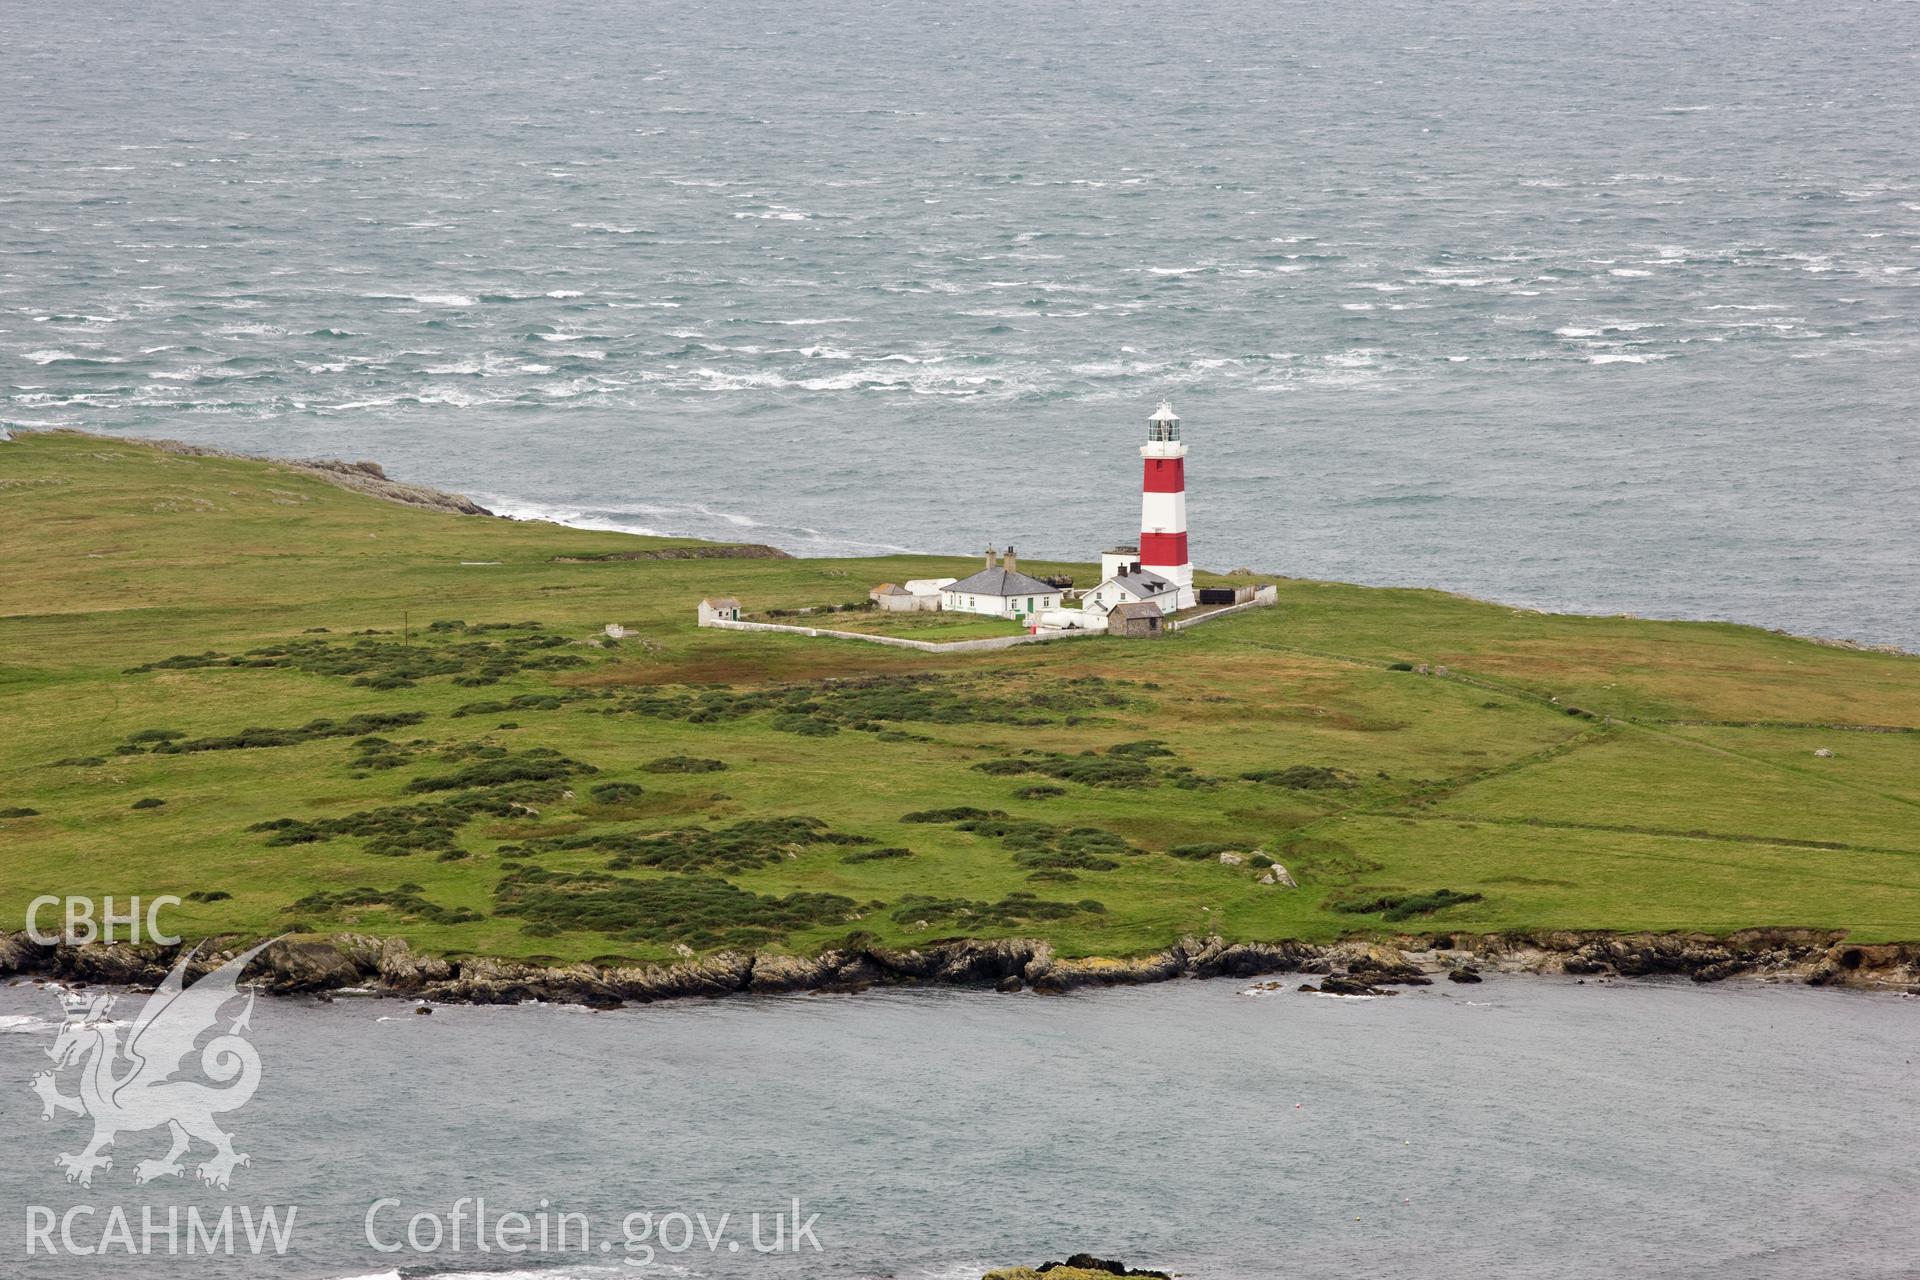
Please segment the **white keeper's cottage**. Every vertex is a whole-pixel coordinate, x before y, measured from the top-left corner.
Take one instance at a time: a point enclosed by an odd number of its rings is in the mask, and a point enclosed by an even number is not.
[[[1180,590],[1178,584],[1154,571],[1143,569],[1137,562],[1125,566],[1082,597],[1082,610],[1104,616],[1120,604],[1149,603],[1157,605],[1162,613],[1169,615],[1178,610]]]
[[[1009,546],[1000,565],[994,563],[994,550],[990,547],[987,551],[983,570],[967,578],[952,582],[941,588],[942,610],[1002,617],[1031,618],[1042,610],[1059,608],[1064,594],[1063,588],[1018,572],[1015,551]]]

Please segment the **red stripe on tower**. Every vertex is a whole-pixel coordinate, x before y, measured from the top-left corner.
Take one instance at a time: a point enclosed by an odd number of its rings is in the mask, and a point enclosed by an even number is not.
[[[1183,493],[1185,489],[1184,458],[1150,458],[1145,459],[1144,492],[1155,493]]]
[[[1188,565],[1187,533],[1183,531],[1176,533],[1142,533],[1140,546],[1141,566],[1146,569],[1166,570]]]

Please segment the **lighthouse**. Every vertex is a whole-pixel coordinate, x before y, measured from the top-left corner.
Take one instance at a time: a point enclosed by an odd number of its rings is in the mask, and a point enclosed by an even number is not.
[[[1193,570],[1188,549],[1184,464],[1187,448],[1180,440],[1179,419],[1164,400],[1149,420],[1148,440],[1140,449],[1144,467],[1139,563],[1142,569],[1159,575],[1178,587],[1178,608],[1194,606]]]

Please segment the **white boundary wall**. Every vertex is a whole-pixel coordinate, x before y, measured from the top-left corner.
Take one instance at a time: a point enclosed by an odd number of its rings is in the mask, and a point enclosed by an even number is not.
[[[794,634],[808,637],[845,639],[934,653],[1000,650],[1020,645],[1078,638],[1105,633],[1061,631],[1048,634],[1027,634],[940,643],[890,636],[777,624],[719,619],[702,620],[699,625],[707,628]]]
[[[814,638],[844,639],[932,653],[945,653],[1001,650],[1021,645],[1106,635],[1105,631],[1056,631],[940,643],[891,636],[778,624],[734,620],[703,616],[698,625],[705,628],[794,634]],[[1177,630],[1253,609],[1277,605],[1277,589],[1271,584],[1257,588],[1254,600],[1220,608],[1208,613],[1171,622],[1168,629]]]

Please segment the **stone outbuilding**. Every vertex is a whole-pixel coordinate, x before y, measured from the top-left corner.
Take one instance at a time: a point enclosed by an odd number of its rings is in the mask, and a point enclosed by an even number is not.
[[[1107,614],[1108,635],[1131,638],[1160,638],[1164,633],[1165,618],[1159,604],[1146,600],[1118,603]]]
[[[729,597],[703,598],[698,606],[698,623],[703,626],[716,620],[739,621],[741,610],[740,602],[736,599]]]

